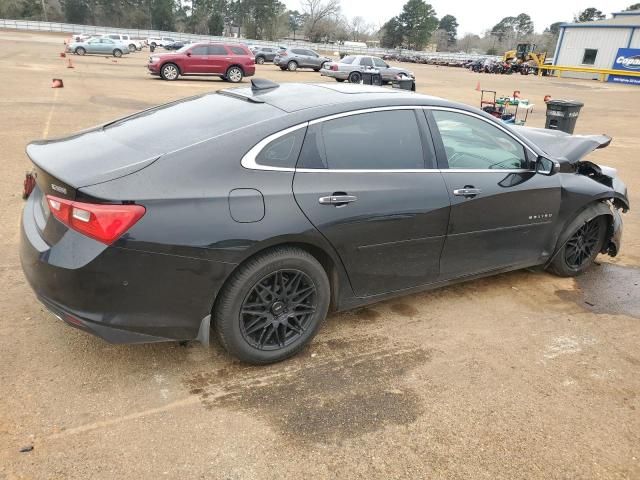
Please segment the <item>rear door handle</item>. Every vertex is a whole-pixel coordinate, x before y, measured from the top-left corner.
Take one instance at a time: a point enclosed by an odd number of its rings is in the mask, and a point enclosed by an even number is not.
[[[454,189],[452,193],[456,196],[462,196],[466,198],[470,198],[474,197],[482,192],[482,190],[478,188],[470,187],[466,187],[459,189]]]
[[[329,196],[321,197],[318,200],[320,204],[324,205],[328,205],[341,206],[357,201],[357,197],[352,195],[333,195]]]

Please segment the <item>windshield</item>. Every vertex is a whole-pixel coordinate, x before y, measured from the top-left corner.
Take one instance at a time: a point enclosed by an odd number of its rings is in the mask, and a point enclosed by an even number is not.
[[[192,45],[191,44],[187,44],[185,45],[176,51],[178,53],[183,53],[187,51]]]

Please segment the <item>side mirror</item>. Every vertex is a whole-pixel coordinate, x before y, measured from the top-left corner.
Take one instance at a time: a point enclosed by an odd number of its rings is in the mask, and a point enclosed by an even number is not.
[[[556,174],[559,171],[560,167],[559,163],[544,157],[539,157],[536,162],[536,173],[549,176]]]

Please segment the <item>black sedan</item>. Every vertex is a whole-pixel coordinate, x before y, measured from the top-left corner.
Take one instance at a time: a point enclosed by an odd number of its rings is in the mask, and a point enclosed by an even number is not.
[[[197,339],[206,343],[213,327],[228,351],[244,361],[259,364],[277,361],[293,355],[312,339],[328,312],[353,308],[395,296],[537,265],[564,277],[582,273],[600,252],[615,256],[620,248],[621,212],[629,208],[626,189],[614,170],[583,159],[593,150],[610,144],[607,136],[573,136],[556,131],[508,127],[478,109],[436,98],[372,86],[332,84],[278,84],[254,79],[251,87],[223,90],[157,107],[62,139],[30,143],[26,151],[35,166],[38,184],[25,205],[22,222],[21,261],[27,278],[40,301],[65,322],[115,343]]]

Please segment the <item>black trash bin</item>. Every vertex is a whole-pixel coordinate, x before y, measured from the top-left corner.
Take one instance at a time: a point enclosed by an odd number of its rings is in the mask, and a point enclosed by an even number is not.
[[[578,117],[581,109],[584,105],[582,102],[570,100],[551,100],[547,102],[546,120],[545,129],[560,130],[570,134],[573,134]]]
[[[405,77],[394,80],[393,80],[392,84],[393,88],[397,88],[406,90],[415,91],[415,80],[414,80],[410,78]]]
[[[362,80],[362,84],[370,85],[374,85],[381,86],[382,84],[382,79],[381,75],[378,70],[369,69],[361,71]]]

